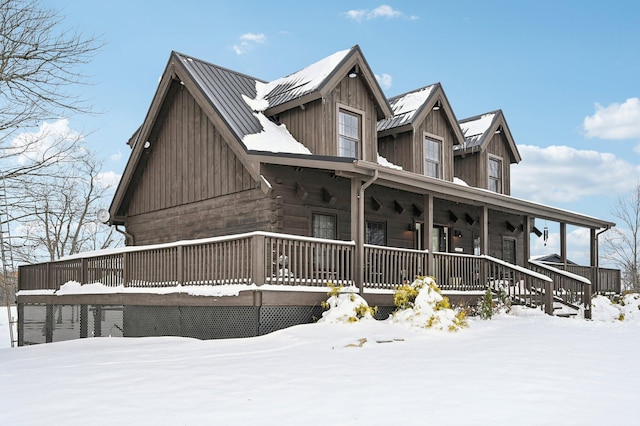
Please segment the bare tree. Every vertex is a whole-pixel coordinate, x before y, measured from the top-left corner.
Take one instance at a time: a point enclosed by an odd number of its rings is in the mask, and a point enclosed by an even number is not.
[[[14,248],[20,261],[31,262],[42,260],[53,260],[82,251],[104,249],[118,244],[121,240],[120,235],[114,233],[113,229],[98,222],[95,216],[114,184],[102,179],[101,164],[87,152],[84,157],[80,158],[73,164],[60,163],[57,167],[58,171],[55,176],[31,177],[23,181],[21,208],[16,205],[15,212],[23,211],[16,220],[21,225],[15,227]]]
[[[58,131],[49,132],[47,121],[54,121],[70,115],[92,113],[92,108],[77,93],[80,85],[88,84],[88,79],[80,70],[102,46],[102,41],[94,36],[86,36],[76,31],[65,28],[63,18],[57,11],[44,7],[39,0],[0,0],[0,198],[0,224],[2,233],[19,222],[23,226],[36,212],[29,204],[33,198],[25,193],[23,189],[35,190],[46,177],[56,177],[60,171],[59,166],[75,163],[84,156],[82,146],[82,136],[77,134],[61,137]]]
[[[613,262],[621,269],[624,288],[635,291],[640,290],[640,183],[638,183],[634,191],[629,195],[625,197],[621,197],[611,213],[622,222],[615,228],[604,234],[604,239],[603,252],[605,258]]]

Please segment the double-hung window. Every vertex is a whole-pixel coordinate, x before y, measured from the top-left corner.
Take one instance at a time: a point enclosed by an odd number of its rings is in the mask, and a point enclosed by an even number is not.
[[[501,193],[503,192],[503,178],[502,159],[495,157],[489,157],[488,189],[494,192]]]
[[[442,145],[441,141],[425,136],[424,143],[424,174],[429,177],[440,178],[442,177],[441,162],[441,151],[442,153],[441,145]]]
[[[360,158],[361,132],[361,117],[359,114],[340,109],[338,113],[338,131],[339,135],[338,148],[338,155],[342,157],[356,158]]]

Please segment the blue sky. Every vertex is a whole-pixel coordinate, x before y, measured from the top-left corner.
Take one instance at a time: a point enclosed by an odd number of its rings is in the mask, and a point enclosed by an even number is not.
[[[93,85],[81,88],[100,115],[69,117],[69,127],[86,133],[89,144],[98,148],[105,161],[105,169],[121,174],[129,153],[125,143],[144,118],[171,49],[265,80],[285,76],[337,51],[359,44],[368,62],[388,97],[440,81],[458,119],[502,108],[523,160],[512,168],[512,192],[514,196],[614,221],[611,211],[619,196],[630,193],[640,178],[640,4],[628,1],[595,2],[591,1],[375,1],[196,1],[192,0],[140,2],[113,0],[106,2],[59,0],[43,0],[44,5],[61,10],[67,27],[103,37],[106,44],[82,71],[91,76]],[[569,256],[583,258],[584,234],[577,230],[570,238]],[[537,242],[533,252],[554,252],[554,224],[549,224],[552,235],[547,247]]]

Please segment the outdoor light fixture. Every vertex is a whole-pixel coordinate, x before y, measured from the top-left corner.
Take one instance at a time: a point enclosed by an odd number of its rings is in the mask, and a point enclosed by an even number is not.
[[[435,111],[439,110],[441,106],[440,101],[437,101],[434,105],[432,109]]]
[[[351,70],[348,75],[349,78],[356,78],[358,75],[359,69],[358,65],[355,65]]]
[[[500,134],[501,132],[501,127],[498,127],[495,131],[494,133],[496,134]]]
[[[462,238],[462,236],[463,236],[461,231],[459,230],[454,230],[454,236],[458,238]]]

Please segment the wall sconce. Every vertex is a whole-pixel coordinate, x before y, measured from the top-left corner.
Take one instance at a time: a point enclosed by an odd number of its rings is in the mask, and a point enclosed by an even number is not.
[[[358,76],[359,72],[359,68],[357,64],[351,69],[351,70],[348,75],[349,78],[355,78]]]
[[[495,131],[494,133],[496,134],[500,134],[502,130],[501,126],[500,128],[499,126]]]
[[[441,108],[441,104],[439,100],[434,104],[434,105],[432,109],[432,110],[436,111],[440,109]]]
[[[462,234],[461,230],[454,230],[454,236],[458,238],[462,238],[463,234]]]
[[[408,225],[408,229],[406,230],[413,232],[415,232],[416,229],[415,224],[414,222],[413,222]]]

